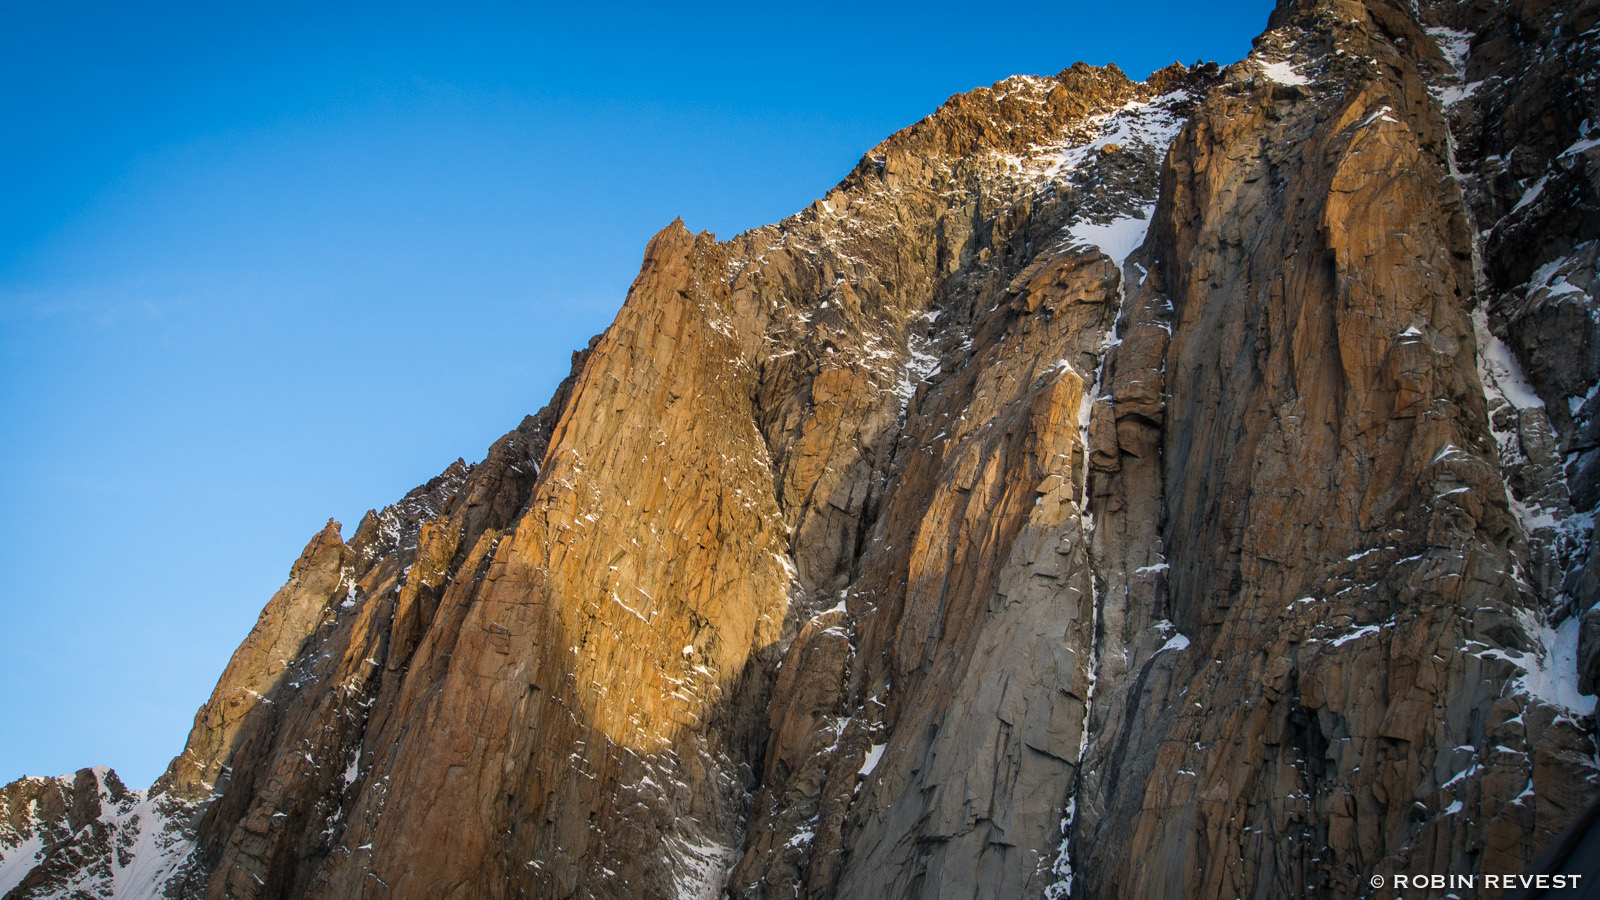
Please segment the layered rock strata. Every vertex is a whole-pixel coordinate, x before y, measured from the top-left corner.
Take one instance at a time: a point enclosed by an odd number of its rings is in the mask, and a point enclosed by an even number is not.
[[[962,95],[872,150],[842,183],[798,216],[721,242],[673,223],[653,240],[616,322],[579,354],[556,396],[471,466],[461,462],[343,537],[334,522],[315,536],[198,715],[186,748],[149,793],[126,792],[108,772],[15,783],[0,794],[0,882],[9,898],[68,896],[204,898],[1107,897],[1372,896],[1371,875],[1516,872],[1600,792],[1592,695],[1600,673],[1593,511],[1600,498],[1595,279],[1600,213],[1599,5],[1462,0],[1282,2],[1248,58],[1226,68],[1172,66],[1137,84],[1111,66],[1012,79]]]

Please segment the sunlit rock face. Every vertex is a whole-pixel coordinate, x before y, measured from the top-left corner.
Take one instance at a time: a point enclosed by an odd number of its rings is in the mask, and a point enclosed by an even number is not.
[[[962,95],[870,151],[843,182],[799,215],[723,242],[673,223],[653,239],[615,323],[579,353],[556,395],[471,465],[461,462],[343,535],[335,522],[315,536],[234,657],[168,773],[146,792],[127,791],[107,769],[17,782],[0,791],[0,893],[7,898],[965,898],[1370,896],[1373,875],[1517,872],[1598,794],[1593,690],[1600,681],[1600,577],[1592,532],[1600,485],[1596,267],[1600,228],[1600,3],[1285,1],[1247,59],[1226,68],[1173,66],[1135,83],[1111,66],[1012,79]]]

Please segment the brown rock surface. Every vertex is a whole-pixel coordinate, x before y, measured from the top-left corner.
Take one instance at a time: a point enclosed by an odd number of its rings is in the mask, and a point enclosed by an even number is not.
[[[1600,356],[1593,337],[1596,224],[1595,86],[1596,4],[1283,0],[1249,58],[1228,68],[1172,66],[1142,83],[1084,64],[963,94],[872,150],[841,184],[796,217],[720,242],[674,223],[654,238],[616,322],[579,354],[555,398],[470,466],[461,461],[342,538],[334,523],[315,536],[200,712],[185,751],[146,796],[99,777],[17,782],[0,795],[0,864],[14,897],[120,896],[119,832],[163,835],[156,878],[170,898],[848,898],[1369,896],[1372,874],[1514,872],[1598,793],[1591,692],[1600,674],[1600,578],[1591,526],[1600,491]]]

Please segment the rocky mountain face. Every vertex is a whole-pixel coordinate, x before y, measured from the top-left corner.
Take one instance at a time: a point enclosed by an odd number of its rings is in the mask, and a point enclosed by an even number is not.
[[[1283,0],[1248,58],[1226,68],[1172,66],[1137,84],[1111,66],[1012,79],[962,95],[872,150],[840,185],[795,217],[721,242],[675,223],[656,236],[615,323],[580,353],[554,398],[471,465],[459,462],[343,537],[336,522],[315,535],[200,711],[183,752],[149,791],[128,792],[107,769],[13,783],[0,791],[0,894],[21,898],[840,898],[1389,896],[1371,875],[1517,872],[1600,793],[1593,694],[1600,682],[1600,562],[1592,532],[1600,491],[1600,189],[1600,0]]]

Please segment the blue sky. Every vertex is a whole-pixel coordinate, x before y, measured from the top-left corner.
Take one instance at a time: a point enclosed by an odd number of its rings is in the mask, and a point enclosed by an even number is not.
[[[195,711],[305,542],[332,515],[350,531],[366,509],[391,502],[459,457],[478,460],[490,442],[544,404],[576,349],[609,323],[634,275],[645,240],[675,217],[724,237],[784,217],[824,193],[876,142],[930,112],[949,95],[1020,73],[1051,74],[1078,60],[1117,63],[1136,78],[1176,59],[1238,60],[1264,25],[1270,2],[985,6],[966,3],[647,6],[212,4],[0,4],[0,472],[5,521],[0,540],[0,782],[108,763],[133,787],[146,786],[181,747]]]

